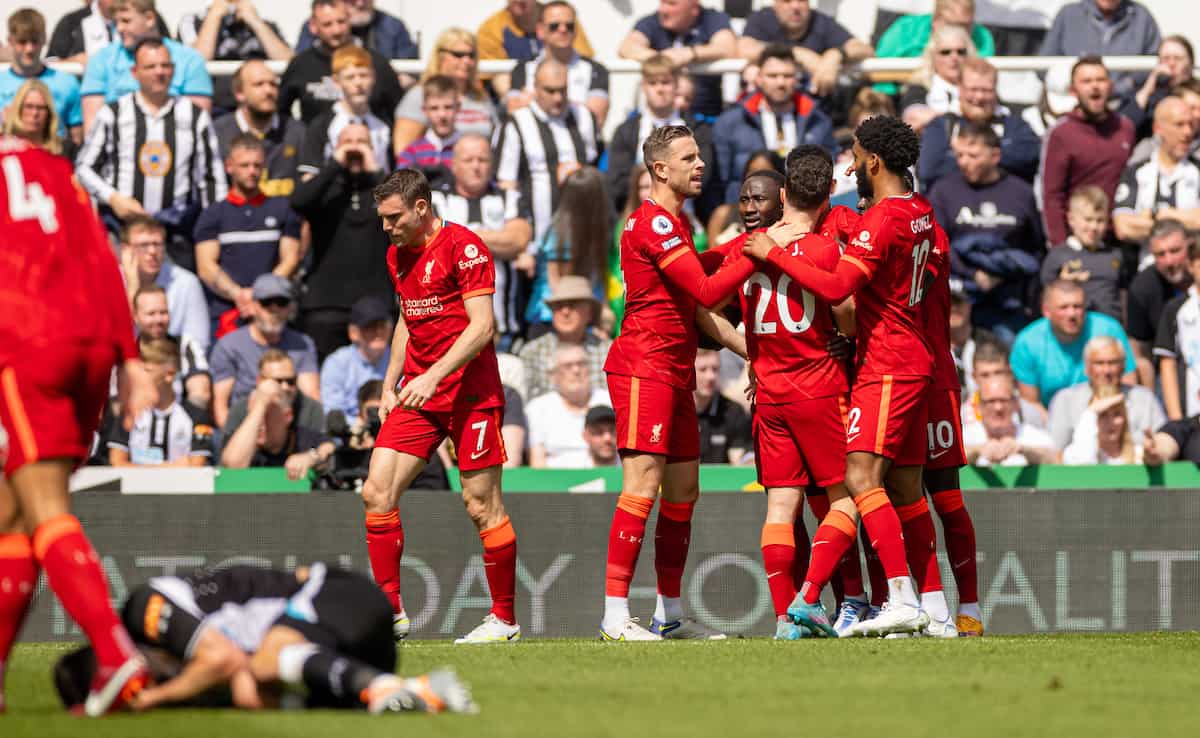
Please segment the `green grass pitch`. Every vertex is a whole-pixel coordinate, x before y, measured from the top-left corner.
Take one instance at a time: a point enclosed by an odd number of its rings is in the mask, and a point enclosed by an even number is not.
[[[797,738],[836,735],[944,738],[1050,736],[1064,738],[1200,736],[1200,721],[1194,706],[1200,687],[1200,633],[1153,633],[1132,635],[1076,635],[1003,637],[950,641],[814,641],[780,644],[761,638],[712,643],[612,644],[573,640],[528,640],[515,645],[464,647],[441,642],[414,642],[403,645],[401,671],[407,674],[451,664],[470,682],[483,711],[478,716],[369,715],[338,711],[244,713],[235,711],[167,710],[141,715],[116,715],[94,722],[66,716],[59,708],[48,676],[53,659],[67,647],[60,644],[18,645],[8,670],[9,715],[0,718],[0,737],[54,736],[187,738],[241,736],[349,738],[439,736],[486,738],[545,736],[609,736],[631,738],[774,736]]]

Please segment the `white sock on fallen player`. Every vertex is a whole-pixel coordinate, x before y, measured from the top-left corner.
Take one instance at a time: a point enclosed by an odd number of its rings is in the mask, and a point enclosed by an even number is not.
[[[929,616],[932,621],[937,622],[945,622],[950,618],[946,599],[942,590],[927,592],[921,594],[921,607]]]
[[[660,593],[657,598],[654,617],[657,621],[665,623],[683,619],[683,610],[680,598],[663,597]]]
[[[614,634],[618,633],[630,615],[627,597],[606,596],[604,614],[601,626],[607,632]]]
[[[969,603],[959,603],[958,614],[967,616],[973,618],[978,621],[982,622],[982,617],[978,602],[973,602]]]

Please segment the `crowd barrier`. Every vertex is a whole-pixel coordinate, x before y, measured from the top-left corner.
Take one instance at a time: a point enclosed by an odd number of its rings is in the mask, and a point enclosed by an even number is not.
[[[978,533],[979,586],[984,620],[992,634],[1062,631],[1130,631],[1199,629],[1200,621],[1200,496],[1193,490],[1131,489],[1127,490],[1054,490],[965,493]],[[317,559],[367,573],[362,504],[350,493],[291,495],[127,495],[91,492],[74,495],[73,504],[102,557],[115,601],[152,576],[241,562],[290,568]],[[600,617],[608,532],[614,504],[612,495],[512,494],[506,500],[519,540],[517,613],[527,637],[592,637]],[[402,592],[418,638],[444,638],[471,628],[488,609],[486,582],[478,538],[455,493],[413,490],[401,502],[406,534]],[[688,608],[702,623],[737,634],[761,636],[773,633],[773,615],[758,548],[765,503],[763,494],[704,493],[697,508],[683,593]],[[24,641],[69,640],[81,637],[42,582],[23,636]],[[634,614],[648,616],[654,604],[652,544],[647,542],[631,595]],[[949,562],[941,560],[949,600],[956,601]]]

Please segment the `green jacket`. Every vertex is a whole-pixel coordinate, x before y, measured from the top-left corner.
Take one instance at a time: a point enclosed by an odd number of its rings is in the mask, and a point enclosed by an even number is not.
[[[905,58],[918,57],[923,53],[930,40],[932,29],[932,14],[902,16],[891,25],[880,38],[876,51],[876,57]],[[980,57],[991,57],[996,53],[992,34],[983,26],[977,23],[972,27],[972,40]],[[892,83],[880,83],[874,88],[888,94],[896,94],[897,86]]]

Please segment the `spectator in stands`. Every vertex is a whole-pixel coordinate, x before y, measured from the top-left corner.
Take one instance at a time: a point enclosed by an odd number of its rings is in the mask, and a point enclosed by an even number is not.
[[[187,335],[206,352],[210,344],[210,331],[208,310],[200,282],[194,274],[165,259],[165,228],[157,221],[145,215],[129,218],[119,235],[121,265],[127,293],[131,306],[138,291],[151,285],[158,285],[166,291],[171,317],[169,332],[175,336]]]
[[[1139,441],[1147,430],[1153,430],[1166,422],[1166,415],[1162,405],[1152,390],[1142,386],[1121,384],[1121,376],[1127,363],[1125,350],[1121,342],[1110,336],[1099,336],[1088,341],[1083,353],[1086,381],[1063,389],[1055,395],[1049,406],[1049,429],[1056,447],[1061,451],[1070,444],[1089,404],[1102,395],[1101,390],[1107,387],[1117,387],[1125,399],[1126,419],[1130,430]]]
[[[540,240],[550,226],[553,213],[558,204],[564,180],[571,173],[582,166],[594,164],[599,154],[599,131],[591,111],[566,99],[567,68],[556,60],[547,58],[538,67],[535,77],[534,99],[529,105],[514,112],[502,129],[496,148],[499,153],[496,176],[500,187],[507,189],[518,188],[532,209],[535,238]]]
[[[231,91],[237,103],[237,109],[216,119],[213,124],[218,140],[222,158],[228,158],[233,140],[242,134],[252,134],[263,142],[265,157],[263,180],[260,185],[261,191],[268,197],[288,197],[293,193],[297,177],[298,156],[303,146],[305,126],[286,112],[281,116],[278,109],[279,78],[262,60],[251,60],[241,65],[231,79]]]
[[[56,25],[47,52],[47,56],[63,61],[86,65],[88,58],[110,44],[121,39],[114,17],[115,9],[115,0],[84,0],[84,6],[62,16]],[[166,24],[156,12],[154,32],[164,38],[170,35]]]
[[[90,133],[99,110],[127,95],[144,88],[144,82],[137,76],[135,52],[149,38],[161,39],[158,48],[165,48],[169,56],[170,71],[168,91],[170,95],[185,98],[198,108],[207,112],[211,110],[213,87],[202,57],[195,50],[157,33],[155,0],[113,0],[113,12],[121,42],[110,44],[89,56],[81,85],[84,134]]]
[[[301,121],[312,121],[341,98],[342,90],[333,82],[332,56],[340,48],[355,45],[350,23],[350,9],[344,0],[313,0],[311,16],[307,25],[317,40],[312,46],[296,55],[285,70],[281,81],[278,109],[289,115],[294,101],[299,100]],[[397,77],[391,69],[388,58],[375,51],[367,49],[375,79],[369,102],[369,108],[376,117],[388,123],[392,123],[396,107],[404,95]]]
[[[1086,309],[1103,313],[1119,321],[1123,318],[1122,293],[1129,284],[1130,276],[1120,250],[1105,239],[1109,211],[1108,199],[1100,188],[1093,185],[1086,185],[1074,191],[1069,200],[1067,219],[1071,234],[1065,244],[1050,249],[1041,266],[1041,279],[1043,286],[1060,279],[1078,282],[1083,287],[1086,297]]]
[[[341,131],[350,124],[366,126],[370,142],[370,159],[374,164],[367,171],[390,171],[392,167],[391,126],[372,113],[370,102],[376,82],[370,52],[356,45],[346,45],[337,49],[331,56],[332,79],[339,90],[339,96],[329,108],[312,119],[308,124],[297,170],[303,181],[315,177],[326,161],[331,158]]]
[[[1062,117],[1067,115],[1079,105],[1072,89],[1071,74],[1073,63],[1068,61],[1054,64],[1047,70],[1038,103],[1025,108],[1021,115],[1022,119],[1027,123],[1040,140],[1044,140],[1046,134]]]
[[[132,312],[135,329],[139,337],[149,340],[169,338],[176,343],[176,351],[179,360],[176,367],[175,390],[177,396],[193,408],[209,410],[212,400],[212,380],[204,348],[191,336],[185,333],[174,335],[169,335],[171,316],[167,291],[156,283],[138,288],[132,299]]]
[[[834,131],[842,150],[834,160],[834,176],[835,188],[831,196],[831,205],[843,205],[856,209],[860,198],[857,189],[857,177],[855,173],[853,147],[853,132],[861,122],[877,115],[895,116],[896,112],[893,98],[869,87],[863,87],[858,91],[849,107],[845,127]]]
[[[454,147],[450,178],[435,185],[432,191],[432,205],[443,219],[468,226],[487,245],[494,259],[495,274],[494,313],[498,337],[498,350],[508,351],[520,333],[522,324],[519,271],[531,276],[535,267],[535,255],[528,250],[532,237],[531,213],[519,190],[501,190],[492,179],[492,152],[489,140],[478,134],[470,133],[460,137]]]
[[[1082,412],[1073,433],[1071,441],[1062,451],[1061,463],[1069,465],[1118,465],[1141,464],[1143,455],[1142,440],[1149,429],[1143,429],[1140,433],[1133,431],[1127,398],[1116,385],[1103,385],[1096,388],[1089,403]]]
[[[422,111],[429,124],[423,136],[396,153],[396,168],[419,168],[431,182],[444,177],[451,167],[454,147],[461,135],[456,126],[456,119],[461,106],[461,94],[455,82],[447,76],[435,75],[421,83],[423,95]]]
[[[111,466],[199,467],[209,464],[213,453],[213,424],[206,412],[177,401],[174,383],[180,368],[180,347],[174,339],[165,337],[139,339],[139,351],[145,370],[149,375],[157,392],[157,398],[152,407],[144,411],[134,419],[133,427],[127,431],[118,416],[113,418],[107,440],[108,460]]]
[[[289,480],[299,480],[315,468],[323,467],[336,450],[334,444],[323,432],[323,414],[319,403],[296,391],[300,376],[292,357],[282,350],[269,349],[256,361],[257,369],[252,392],[230,411],[220,465],[229,468],[284,466]]]
[[[1192,276],[1192,284],[1185,292],[1166,303],[1159,321],[1153,351],[1157,358],[1163,399],[1168,419],[1178,420],[1200,414],[1200,290],[1197,286],[1200,275],[1200,243],[1193,237],[1188,246],[1188,266]]]
[[[341,410],[348,418],[358,414],[358,391],[367,381],[383,379],[389,359],[394,322],[393,303],[375,296],[367,296],[356,301],[352,307],[347,331],[350,344],[331,353],[321,366],[320,379],[322,402],[327,411]]]
[[[419,50],[404,22],[399,18],[376,8],[374,0],[347,0],[351,35],[364,47],[378,53],[387,59],[414,59],[418,57]],[[310,22],[303,25],[296,49],[299,53],[313,47],[318,38],[313,32],[313,24]]]
[[[1135,365],[1125,332],[1118,321],[1106,315],[1085,310],[1085,294],[1079,282],[1058,280],[1046,286],[1042,300],[1043,317],[1023,329],[1014,342],[1011,358],[1012,371],[1020,386],[1020,394],[1025,399],[1045,409],[1058,391],[1085,380],[1083,349],[1096,336],[1111,336],[1121,343],[1125,359],[1123,383],[1134,384]]]
[[[568,71],[567,97],[570,102],[582,105],[592,113],[601,128],[609,110],[609,85],[607,69],[601,64],[576,52],[574,46],[577,24],[574,6],[564,0],[553,0],[541,6],[536,35],[545,48],[533,59],[518,63],[511,76],[498,75],[492,79],[493,88],[502,95],[510,112],[528,105],[533,99],[534,77],[535,70],[544,59],[553,58],[565,65]]]
[[[62,128],[50,89],[38,79],[28,79],[20,86],[6,109],[0,108],[0,117],[3,121],[0,131],[5,135],[17,136],[51,153],[73,160],[72,152],[75,147],[73,141],[64,138],[57,132]]]
[[[52,69],[43,63],[42,54],[46,41],[45,19],[41,13],[31,8],[22,8],[12,13],[7,20],[8,45],[12,50],[12,64],[0,74],[0,113],[5,117],[20,117],[22,110],[15,108],[5,112],[26,80],[40,81],[49,91],[50,97],[43,101],[45,105],[53,105],[56,112],[56,124],[52,132],[57,137],[69,137],[75,146],[82,142],[82,114],[79,83],[73,75]]]
[[[609,405],[598,405],[589,408],[585,417],[583,437],[588,449],[588,455],[591,468],[615,467],[619,465],[618,445],[616,439],[616,418],[614,410]]]
[[[478,28],[480,59],[511,59],[518,62],[532,60],[542,51],[543,40],[536,34],[541,7],[537,0],[507,0],[505,8],[488,17]],[[581,56],[590,58],[595,55],[582,26],[578,26],[574,42],[574,49]],[[507,90],[496,90],[501,94]]]
[[[553,353],[554,360],[549,379],[552,389],[533,398],[526,407],[529,429],[529,466],[535,468],[585,468],[590,466],[588,448],[583,436],[588,408],[599,405],[611,405],[607,391],[595,385],[590,376],[588,356],[581,345],[562,344]]]
[[[1117,188],[1112,219],[1114,233],[1123,240],[1141,242],[1147,239],[1157,219],[1178,220],[1191,230],[1200,229],[1200,167],[1188,156],[1195,136],[1186,104],[1178,97],[1170,96],[1161,100],[1154,113],[1153,131],[1157,144],[1153,154],[1143,163],[1125,167]]]
[[[757,62],[768,44],[781,44],[791,47],[792,53],[806,80],[802,87],[811,94],[822,97],[832,94],[844,63],[860,61],[873,55],[874,51],[870,45],[856,38],[832,17],[820,11],[812,9],[810,0],[774,0],[771,7],[761,9],[750,15],[741,35],[737,40],[737,55],[751,63]],[[748,66],[743,71],[743,79],[749,81],[756,79],[758,71]]]
[[[737,56],[737,40],[726,13],[701,7],[699,0],[659,0],[658,11],[639,20],[622,42],[618,52],[619,57],[641,62],[659,52],[668,57],[677,68],[694,63],[726,59]],[[721,114],[722,102],[720,75],[705,74],[692,76],[695,87],[694,101],[686,110],[711,118]]]
[[[206,61],[247,61],[253,59],[268,59],[289,62],[295,53],[283,39],[276,24],[260,16],[254,0],[212,0],[203,12],[185,14],[179,22],[178,39],[196,50]],[[215,111],[228,112],[237,105],[232,93],[229,77],[219,76],[214,79],[213,105]]]
[[[1061,7],[1042,43],[1040,56],[1127,56],[1154,55],[1158,50],[1161,38],[1158,25],[1151,12],[1143,5],[1132,0],[1081,0]],[[1132,98],[1145,75],[1118,74],[1115,81],[1116,95],[1124,100]]]
[[[753,447],[750,418],[742,407],[722,395],[719,386],[721,361],[717,350],[700,349],[695,360],[696,386],[693,393],[700,430],[700,463],[737,465],[749,462],[753,457],[752,451]]]
[[[260,189],[266,156],[263,140],[253,134],[243,133],[232,141],[224,165],[230,182],[230,190],[226,199],[210,205],[199,217],[194,232],[197,273],[205,285],[211,333],[216,333],[217,324],[236,325],[238,319],[249,319],[252,312],[251,286],[259,275],[272,272],[290,280],[300,263],[300,220],[285,197],[269,197]]]
[[[1126,329],[1137,361],[1139,382],[1148,387],[1155,387],[1155,372],[1152,348],[1165,305],[1172,299],[1182,294],[1193,283],[1188,264],[1188,253],[1193,237],[1180,222],[1168,219],[1156,221],[1148,242],[1154,265],[1141,270],[1133,279],[1126,294]]]
[[[529,425],[525,410],[525,402],[517,388],[503,384],[505,403],[501,429],[501,434],[504,442],[507,459],[503,464],[504,468],[517,468],[525,465],[526,447],[526,442],[529,432]]]
[[[1009,361],[1009,355],[1005,346],[992,337],[984,337],[976,344],[968,366],[968,372],[965,377],[965,385],[971,388],[968,396],[961,409],[961,417],[964,427],[981,422],[982,416],[982,407],[979,396],[979,386],[990,378],[1000,375],[1004,375],[1015,381]],[[1048,418],[1045,409],[1018,396],[1016,410],[1021,421],[1043,430],[1048,430]]]
[[[965,121],[991,126],[999,138],[1000,159],[999,168],[1026,181],[1031,181],[1036,173],[1041,141],[1024,120],[999,104],[996,91],[997,71],[989,62],[977,58],[964,60],[958,87],[958,108],[933,119],[922,133],[921,152],[917,167],[918,179],[923,190],[931,190],[938,179],[957,169],[953,144],[960,127]]]
[[[958,127],[953,143],[958,167],[938,181],[930,197],[936,216],[951,240],[951,275],[960,279],[968,297],[973,301],[972,315],[975,326],[989,330],[1005,343],[1011,343],[1016,334],[1032,318],[1027,308],[1031,295],[1035,293],[1044,240],[1034,193],[1029,184],[1000,168],[1001,153],[1000,140],[990,124],[983,122],[963,122]]]
[[[1024,421],[1017,413],[1017,398],[1012,377],[1006,374],[998,374],[980,382],[979,399],[982,421],[964,426],[963,439],[968,463],[977,466],[1023,466],[1031,464],[1053,463],[1058,455],[1051,438],[1046,432]]]
[[[630,194],[628,184],[633,171],[643,169],[642,146],[645,140],[654,129],[666,125],[686,125],[691,128],[698,144],[701,158],[705,161],[704,186],[700,198],[693,202],[698,216],[705,222],[722,194],[712,187],[717,171],[712,139],[712,127],[710,123],[675,106],[680,76],[678,68],[665,55],[657,54],[643,61],[641,67],[641,89],[645,104],[645,109],[633,113],[617,127],[607,148],[608,166],[608,190],[617,211],[624,205]]]
[[[357,299],[369,295],[390,299],[395,291],[386,270],[377,266],[384,264],[389,243],[373,203],[372,190],[388,174],[376,159],[368,128],[363,124],[349,123],[340,130],[334,148],[315,176],[300,183],[291,199],[293,208],[311,224],[311,262],[304,279],[305,291],[301,304],[303,329],[313,340],[322,359],[346,342],[350,308]]]
[[[475,37],[468,31],[458,28],[448,28],[439,34],[420,83],[408,90],[399,106],[395,109],[394,146],[401,151],[425,134],[429,122],[423,111],[423,83],[438,75],[444,75],[454,80],[460,95],[460,105],[455,118],[455,128],[462,134],[477,133],[491,139],[499,123],[498,114],[489,97],[484,91],[477,74],[478,52]]]
[[[1081,186],[1091,184],[1101,188],[1112,202],[1134,141],[1134,127],[1128,119],[1109,111],[1108,101],[1113,87],[1101,58],[1088,56],[1075,61],[1071,74],[1072,90],[1079,102],[1078,107],[1051,129],[1046,135],[1039,177],[1042,187],[1042,203],[1046,235],[1050,244],[1064,244],[1068,235],[1066,216],[1069,195]]]
[[[734,201],[741,186],[740,174],[752,152],[765,148],[776,151],[782,156],[800,144],[815,144],[826,148],[832,156],[838,153],[831,122],[811,97],[795,89],[797,65],[789,47],[773,43],[765,49],[759,59],[758,92],[722,114],[714,125],[713,137],[718,169],[718,187],[724,191],[726,202]]]
[[[187,97],[174,97],[169,90],[174,69],[168,48],[158,38],[146,38],[137,43],[133,73],[140,88],[100,108],[77,160],[76,172],[79,180],[99,204],[101,215],[111,230],[116,230],[118,223],[136,215],[151,215],[166,225],[171,258],[183,267],[194,265],[191,242],[194,220],[207,205],[225,198],[227,191],[225,176],[217,157],[217,142],[208,113]],[[117,17],[125,19],[132,10],[122,5]],[[101,63],[104,57],[95,56],[92,62]]]
[[[1183,85],[1194,80],[1193,73],[1195,57],[1191,42],[1181,35],[1171,35],[1162,40],[1157,50],[1158,63],[1147,76],[1141,87],[1122,109],[1123,113],[1136,124],[1139,139],[1149,136],[1151,132],[1148,125],[1159,102]]]
[[[1156,466],[1178,460],[1200,464],[1200,415],[1181,420],[1170,421],[1151,434],[1147,432],[1143,445],[1143,462],[1149,466]]]
[[[590,285],[581,277],[568,276],[559,280],[547,301],[553,308],[552,331],[525,344],[518,354],[524,363],[527,386],[525,397],[534,398],[550,390],[549,373],[555,362],[555,355],[560,345],[582,346],[587,357],[591,387],[606,387],[606,377],[603,371],[603,365],[612,341],[597,335],[591,328],[598,312],[598,307]]]
[[[926,51],[931,39],[944,26],[958,26],[968,30],[968,36],[980,56],[989,57],[995,54],[994,40],[988,29],[975,21],[975,3],[971,0],[935,0],[932,14],[907,15],[897,19],[883,34],[877,43],[876,56],[887,58],[910,58],[919,56]]]
[[[259,361],[270,349],[277,349],[291,357],[292,368],[289,375],[295,378],[294,388],[318,403],[318,417],[313,427],[320,428],[322,415],[319,406],[320,389],[316,350],[312,340],[306,335],[290,328],[287,324],[294,307],[290,282],[277,275],[268,273],[257,277],[252,288],[253,314],[251,323],[221,338],[215,345],[211,354],[210,363],[214,384],[214,417],[219,427],[226,427],[232,405],[245,398],[253,391],[258,380]],[[232,432],[226,428],[226,438]]]
[[[569,175],[563,183],[559,205],[552,222],[537,246],[537,265],[525,315],[528,337],[535,338],[550,330],[554,308],[547,299],[561,280],[569,275],[582,278],[590,287],[598,303],[602,304],[605,286],[605,270],[611,224],[609,208],[596,205],[608,202],[603,173],[590,166],[578,170]]]
[[[967,59],[976,58],[978,54],[964,27],[957,25],[944,25],[934,32],[923,55],[921,64],[910,77],[902,92],[898,106],[904,120],[920,134],[934,118],[958,108],[962,68]]]

